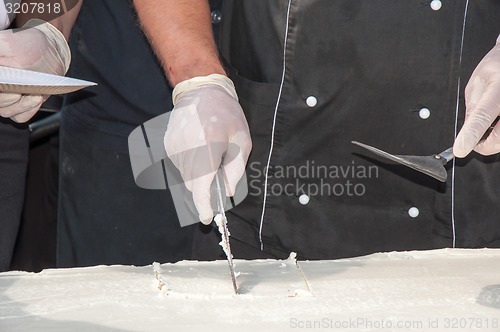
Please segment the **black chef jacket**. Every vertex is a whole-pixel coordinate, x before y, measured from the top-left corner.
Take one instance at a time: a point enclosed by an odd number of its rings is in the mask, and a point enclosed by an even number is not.
[[[447,247],[500,247],[500,156],[484,157],[473,152],[468,158],[451,163],[445,184],[401,166],[387,164],[351,144],[351,140],[358,140],[397,154],[428,155],[442,151],[451,146],[464,118],[464,88],[475,66],[494,45],[500,30],[500,2],[495,0],[442,0],[440,10],[431,9],[430,1],[412,0],[244,0],[224,2],[221,38],[221,53],[236,86],[240,101],[248,120],[253,140],[253,149],[247,169],[249,196],[228,214],[232,238],[280,257],[294,251],[302,258],[312,259],[348,257],[380,251],[424,249]]]

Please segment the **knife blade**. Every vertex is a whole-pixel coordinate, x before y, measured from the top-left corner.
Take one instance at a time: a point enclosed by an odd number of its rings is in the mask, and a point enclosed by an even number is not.
[[[96,83],[64,76],[57,75],[3,66],[0,66],[0,92],[25,94],[50,95],[63,94],[73,92],[88,87],[97,85]]]
[[[217,197],[217,209],[219,213],[215,216],[214,220],[218,227],[219,232],[221,233],[222,239],[220,243],[227,257],[232,283],[235,294],[238,294],[238,289],[236,281],[236,274],[234,268],[233,257],[231,251],[229,239],[230,234],[227,225],[227,219],[225,213],[224,204],[225,198],[222,193],[221,182],[219,178],[219,174],[223,171],[220,169],[215,176],[216,187]]]

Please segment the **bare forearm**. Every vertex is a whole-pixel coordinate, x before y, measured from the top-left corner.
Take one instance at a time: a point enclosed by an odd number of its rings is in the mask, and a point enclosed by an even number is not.
[[[56,0],[39,0],[36,2],[44,5],[42,14],[39,10],[30,10],[26,13],[17,14],[16,22],[19,27],[23,26],[28,21],[35,18],[44,20],[49,22],[62,32],[66,39],[68,39],[72,28],[79,14],[83,0],[68,0],[64,1]],[[30,0],[23,0],[22,2],[30,3]]]
[[[182,81],[198,76],[203,76],[215,73],[221,74],[225,73],[220,63],[211,28],[210,12],[208,0],[165,0],[161,1],[141,0],[133,0],[142,26],[164,68],[166,75],[173,86]]]

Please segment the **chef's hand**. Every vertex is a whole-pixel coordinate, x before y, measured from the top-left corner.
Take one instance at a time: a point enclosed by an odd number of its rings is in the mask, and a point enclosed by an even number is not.
[[[173,94],[174,109],[171,114],[164,139],[165,147],[168,156],[179,170],[188,190],[192,192],[194,203],[199,214],[199,220],[208,225],[212,221],[213,215],[210,197],[211,185],[218,170],[221,165],[227,196],[233,196],[235,192],[237,183],[244,173],[245,168],[252,145],[248,125],[241,107],[238,102],[237,95],[232,80],[218,73],[203,77],[198,77],[181,82],[175,88]]]
[[[458,157],[465,157],[473,150],[483,155],[490,155],[500,152],[500,123],[496,124],[489,135],[484,141],[480,142],[483,136],[500,114],[500,36],[496,45],[483,59],[476,68],[471,77],[465,89],[466,115],[464,124],[455,141],[453,148],[454,155]]]
[[[68,70],[71,59],[71,55],[69,47],[64,37],[60,31],[49,23],[36,19],[31,19],[20,29],[0,31],[0,65],[5,66],[59,75],[64,75]],[[11,119],[17,122],[26,122],[37,112],[41,105],[48,97],[43,95],[25,95],[14,93],[8,93],[0,92],[0,116]]]

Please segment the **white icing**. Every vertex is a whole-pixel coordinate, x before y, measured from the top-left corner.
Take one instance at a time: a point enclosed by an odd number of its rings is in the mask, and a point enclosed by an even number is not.
[[[235,260],[241,273],[238,279],[240,294],[235,296],[227,276],[227,261],[201,262],[185,261],[174,264],[154,264],[146,267],[116,266],[47,270],[40,273],[9,272],[0,274],[0,331],[83,331],[100,330],[123,331],[260,331],[350,331],[446,331],[445,319],[466,319],[468,323],[483,324],[456,330],[499,331],[491,324],[500,318],[500,249],[467,250],[463,249],[446,249],[429,251],[380,253],[362,257],[329,261],[295,261],[295,254],[285,260]],[[353,320],[359,323],[402,322],[420,322],[423,327],[401,328],[373,328],[361,325],[350,329],[330,327],[318,328],[299,328],[298,324],[313,324],[318,321],[328,323],[333,322],[347,322]],[[158,290],[159,277],[169,287]],[[438,320],[438,327],[429,326],[429,322]]]
[[[162,275],[162,272],[160,263],[156,262],[155,262],[151,265],[153,265],[153,269],[155,277],[157,280],[157,288],[161,291],[166,292],[168,289],[168,285],[165,281]]]
[[[222,240],[219,244],[223,249],[227,257],[231,256],[231,258],[233,257],[230,251],[230,246],[229,241],[225,239],[224,234],[224,225],[226,225],[226,228],[228,236],[230,236],[230,233],[228,228],[227,227],[227,221],[223,216],[222,214],[218,214],[214,217],[214,221],[215,221],[219,231],[222,236]]]

